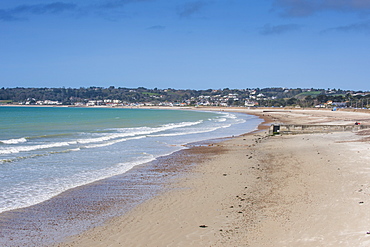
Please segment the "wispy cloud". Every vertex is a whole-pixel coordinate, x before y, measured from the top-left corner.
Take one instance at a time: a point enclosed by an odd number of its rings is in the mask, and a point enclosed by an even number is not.
[[[151,26],[146,29],[150,30],[163,30],[167,27],[160,25],[153,25],[155,26]]]
[[[309,16],[318,12],[323,11],[334,11],[351,12],[366,13],[370,13],[370,0],[274,0],[273,9],[279,11],[282,16],[291,17],[302,17]]]
[[[348,25],[342,26],[340,26],[323,30],[321,33],[338,32],[357,32],[370,33],[370,22],[359,22],[361,23],[356,23]]]
[[[130,3],[143,2],[148,2],[153,0],[114,0],[112,1],[107,1],[102,3],[97,6],[100,8],[104,8],[111,9],[120,8]]]
[[[35,4],[31,5],[29,4],[16,6],[16,7],[8,9],[0,9],[0,20],[3,21],[13,21],[17,20],[24,19],[24,15],[28,15],[30,14],[34,15],[51,14],[56,14],[69,11],[73,11],[77,9],[77,5],[72,3],[54,2],[55,3],[43,4]]]
[[[20,19],[10,12],[6,10],[0,10],[0,21],[4,21],[8,22],[9,21],[16,21]]]
[[[277,35],[285,33],[299,30],[301,27],[300,25],[294,24],[277,25],[273,25],[267,24],[261,29],[260,34],[265,35]]]
[[[54,2],[46,4],[27,4],[15,6],[14,8],[4,9],[0,9],[0,21],[12,21],[23,20],[32,15],[57,14],[66,13],[66,12],[70,13],[79,14],[97,13],[103,16],[103,12],[106,19],[109,12],[116,9],[119,10],[125,6],[129,4],[143,2],[149,2],[154,0],[102,0],[97,3],[88,5],[79,5],[74,3],[66,2]]]
[[[21,5],[11,10],[11,12],[15,14],[22,13],[42,14],[49,13],[58,13],[76,9],[77,5],[72,3],[54,2],[55,3],[46,4],[26,5]]]
[[[178,15],[181,17],[189,17],[195,14],[200,12],[207,4],[208,6],[208,2],[204,1],[195,1],[191,2],[188,2],[178,7]]]

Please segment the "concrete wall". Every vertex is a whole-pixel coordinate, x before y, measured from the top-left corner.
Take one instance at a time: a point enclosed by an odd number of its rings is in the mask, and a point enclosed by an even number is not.
[[[269,132],[271,136],[272,135],[277,133],[282,134],[293,134],[314,133],[319,133],[340,132],[347,131],[356,132],[363,129],[367,129],[370,128],[370,125],[271,125]]]

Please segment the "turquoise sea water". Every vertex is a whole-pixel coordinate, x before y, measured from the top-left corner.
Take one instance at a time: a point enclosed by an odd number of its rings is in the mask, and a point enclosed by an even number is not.
[[[161,156],[167,155],[184,148],[184,144],[204,140],[231,136],[253,131],[261,121],[258,117],[237,113],[188,111],[182,110],[158,110],[136,109],[45,107],[0,107],[0,212],[30,206],[44,201],[69,189],[105,178],[124,173],[133,167],[153,160]]]

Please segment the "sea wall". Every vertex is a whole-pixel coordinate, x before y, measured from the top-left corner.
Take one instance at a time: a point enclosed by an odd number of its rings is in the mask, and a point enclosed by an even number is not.
[[[370,129],[370,125],[315,125],[278,125],[272,124],[269,130],[269,134],[271,135],[278,134],[294,134],[315,133],[321,133],[338,132],[342,132],[347,131],[356,132],[363,129]]]

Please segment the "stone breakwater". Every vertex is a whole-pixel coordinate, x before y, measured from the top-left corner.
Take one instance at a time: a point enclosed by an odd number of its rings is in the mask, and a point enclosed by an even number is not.
[[[360,125],[362,124],[356,125],[296,125],[292,124],[286,125],[278,125],[274,124],[270,126],[269,133],[270,135],[279,134],[294,134],[315,133],[319,133],[340,132],[357,132],[364,129],[370,129],[370,125]]]

